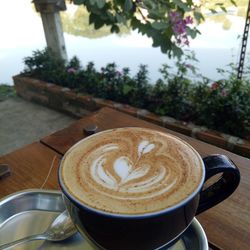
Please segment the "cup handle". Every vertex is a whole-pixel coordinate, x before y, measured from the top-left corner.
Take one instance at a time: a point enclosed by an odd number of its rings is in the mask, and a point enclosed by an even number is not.
[[[205,178],[205,182],[213,176],[219,173],[223,173],[220,179],[208,187],[202,190],[200,194],[200,199],[198,207],[196,214],[197,215],[203,212],[221,202],[232,194],[238,186],[240,181],[240,171],[236,166],[227,156],[223,155],[211,155],[203,158],[206,171]]]

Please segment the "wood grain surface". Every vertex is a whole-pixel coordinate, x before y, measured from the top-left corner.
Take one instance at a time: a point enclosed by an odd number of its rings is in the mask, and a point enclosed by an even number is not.
[[[58,168],[61,156],[54,151],[45,146],[38,142],[36,142],[6,155],[0,157],[0,164],[8,164],[11,172],[9,176],[0,179],[0,199],[9,194],[26,189],[34,188],[55,189],[59,189],[57,177]]]

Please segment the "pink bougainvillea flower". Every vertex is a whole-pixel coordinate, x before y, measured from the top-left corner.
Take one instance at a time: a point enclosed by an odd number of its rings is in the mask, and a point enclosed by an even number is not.
[[[192,70],[196,69],[195,68],[193,65],[189,64],[184,64],[185,66],[186,67]]]
[[[72,68],[68,68],[67,71],[69,73],[76,73],[78,71],[76,69]]]
[[[183,38],[183,42],[185,45],[189,45],[189,41],[187,35],[184,35]]]
[[[185,40],[184,43],[185,45],[189,46],[189,40]]]
[[[220,95],[224,97],[228,96],[228,92],[224,89],[222,89],[220,94],[222,94]]]
[[[184,22],[182,21],[184,20],[179,20],[181,21],[176,22],[173,27],[173,30],[176,35],[178,35],[182,34],[186,32],[186,26]]]
[[[211,90],[215,90],[219,88],[219,84],[216,82],[214,82],[211,86]]]
[[[191,16],[187,16],[184,20],[183,17],[182,18],[181,13],[177,11],[173,11],[169,12],[169,18],[172,25],[172,29],[174,33],[176,40],[178,44],[187,45],[189,45],[189,41],[187,35],[187,25],[193,23],[193,19]]]
[[[180,12],[176,11],[173,11],[169,12],[170,21],[173,23],[174,23],[180,20],[181,18],[181,16]]]
[[[191,16],[187,16],[184,21],[186,25],[189,24],[193,24],[193,18]]]

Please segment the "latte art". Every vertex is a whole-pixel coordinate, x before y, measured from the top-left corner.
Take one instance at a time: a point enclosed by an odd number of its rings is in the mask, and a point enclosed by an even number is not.
[[[153,167],[149,164],[153,163],[142,163],[146,155],[144,154],[149,154],[156,146],[147,141],[141,141],[138,146],[138,153],[137,158],[133,161],[127,156],[120,156],[121,149],[118,144],[107,144],[92,154],[97,154],[101,156],[96,160],[95,160],[91,166],[91,176],[96,182],[94,188],[99,184],[105,188],[116,191],[112,194],[106,193],[104,194],[117,199],[147,199],[165,192],[172,187],[176,181],[176,177],[168,184],[167,172],[166,168],[159,162],[160,164],[154,163],[159,166],[157,170],[152,173]],[[110,154],[116,154],[118,158],[112,158],[114,159],[111,171],[109,171],[110,166],[106,165]],[[166,187],[164,189],[164,183]],[[114,175],[111,174],[112,171]]]
[[[132,214],[145,213],[157,211],[174,205],[181,201],[191,194],[198,186],[202,177],[201,159],[190,146],[175,137],[162,133],[147,129],[137,128],[124,128],[111,130],[100,133],[83,140],[67,152],[62,163],[62,179],[68,191],[80,201],[89,206],[109,212],[113,213]]]

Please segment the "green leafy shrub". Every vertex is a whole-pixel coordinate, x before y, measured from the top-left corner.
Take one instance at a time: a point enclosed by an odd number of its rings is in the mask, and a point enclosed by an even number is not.
[[[222,80],[215,82],[211,84],[205,83],[199,85],[194,89],[193,98],[193,103],[195,107],[196,111],[195,123],[205,125],[210,128],[227,133],[242,137],[249,137],[249,130],[246,129],[250,124],[250,85],[248,81],[242,80],[237,80],[236,76],[234,77],[231,75],[228,80]]]
[[[16,95],[15,92],[15,91],[14,87],[6,84],[0,83],[0,101],[4,100],[9,97],[12,97]]]
[[[230,73],[227,78],[213,83],[208,79],[201,76],[197,71],[195,64],[196,60],[193,53],[186,53],[184,58],[176,60],[174,73],[170,65],[163,65],[160,71],[163,77],[154,84],[150,84],[148,76],[148,70],[146,65],[140,65],[137,73],[132,78],[129,68],[123,68],[120,72],[115,63],[110,63],[98,70],[95,67],[94,62],[89,62],[86,67],[82,67],[78,59],[74,57],[67,63],[56,58],[50,50],[46,49],[42,51],[35,51],[32,56],[24,59],[26,67],[22,73],[48,82],[52,82],[56,84],[74,89],[79,92],[87,93],[102,98],[108,99],[141,108],[146,109],[159,115],[168,115],[180,120],[190,122],[223,132],[242,137],[249,138],[250,116],[250,86],[249,79],[237,80],[236,73],[234,65],[230,64],[229,70],[219,69],[220,73]]]
[[[63,69],[64,67],[64,61],[63,61],[52,55],[52,53],[49,49],[45,49],[41,51],[38,50],[34,51],[32,56],[31,57],[27,57],[24,59],[24,63],[26,66],[26,68],[24,72],[25,73],[31,76],[38,77],[43,80],[45,80],[49,82],[56,82],[54,83],[61,82],[62,86],[64,82],[65,76]]]

